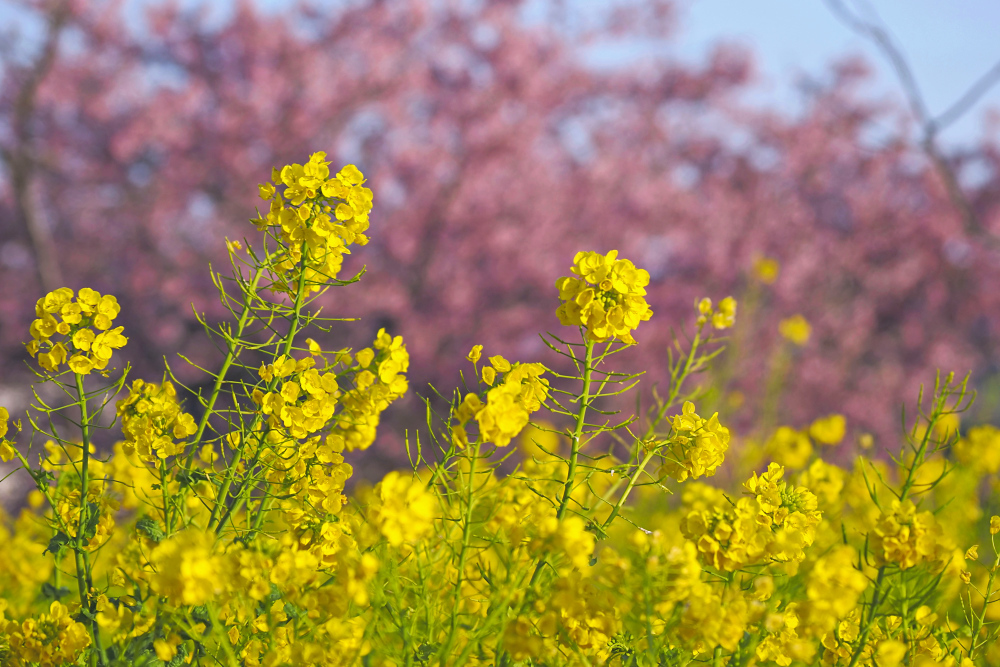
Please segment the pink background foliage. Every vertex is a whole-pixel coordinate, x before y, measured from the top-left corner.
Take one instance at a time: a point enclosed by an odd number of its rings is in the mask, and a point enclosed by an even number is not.
[[[404,335],[412,356],[412,386],[453,387],[472,344],[519,361],[549,360],[537,332],[557,329],[555,279],[566,273],[576,250],[617,250],[653,275],[648,297],[655,317],[640,328],[625,363],[663,381],[671,329],[691,328],[695,298],[747,295],[756,257],[775,257],[783,267],[775,285],[759,286],[755,312],[742,311],[733,386],[748,398],[728,421],[750,424],[776,352],[778,320],[801,312],[815,327],[789,375],[780,420],[798,426],[832,411],[844,411],[854,432],[872,431],[885,440],[897,437],[900,404],[912,404],[919,383],[932,383],[935,370],[970,371],[983,387],[996,375],[1000,253],[983,235],[968,234],[936,173],[908,136],[904,110],[863,99],[856,90],[867,74],[863,62],[844,61],[806,93],[806,111],[796,117],[746,108],[737,97],[755,84],[751,54],[721,47],[700,68],[650,60],[626,71],[588,71],[574,55],[575,46],[609,33],[669,39],[673,25],[670,2],[644,3],[642,11],[611,13],[599,27],[570,34],[557,26],[525,27],[517,0],[483,3],[483,10],[427,9],[423,2],[399,0],[328,12],[300,9],[275,16],[242,1],[224,26],[211,26],[199,15],[168,7],[151,10],[141,31],[128,27],[119,4],[73,3],[53,64],[39,86],[25,134],[14,132],[16,107],[31,67],[8,58],[0,91],[0,144],[8,157],[0,182],[0,241],[8,246],[0,270],[0,372],[11,387],[24,377],[22,341],[41,287],[8,168],[11,152],[25,151],[36,164],[30,194],[52,237],[64,284],[117,294],[136,374],[155,380],[178,350],[210,366],[217,357],[191,313],[190,302],[214,319],[222,316],[206,267],[225,268],[224,238],[251,238],[257,186],[275,165],[304,161],[312,151],[326,150],[334,166],[356,162],[375,194],[370,245],[347,260],[347,272],[368,266],[362,285],[332,293],[330,312],[363,317],[348,342],[362,345],[380,326]],[[1000,234],[998,146],[988,142],[947,158],[958,174],[973,165],[982,176],[965,192],[985,227]],[[995,407],[986,401],[975,418],[989,420]],[[201,380],[177,363],[182,378]]]

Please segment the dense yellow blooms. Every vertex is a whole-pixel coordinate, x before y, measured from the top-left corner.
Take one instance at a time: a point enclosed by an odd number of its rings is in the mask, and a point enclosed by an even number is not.
[[[37,301],[35,311],[37,319],[32,322],[29,329],[32,341],[26,344],[29,354],[36,358],[40,367],[50,372],[56,372],[62,364],[67,364],[72,372],[86,376],[93,370],[105,369],[115,349],[121,349],[127,342],[127,338],[122,335],[123,327],[110,328],[121,309],[113,295],[103,295],[89,288],[83,288],[76,295],[71,288],[64,287],[51,292]]]
[[[838,545],[816,560],[806,578],[806,591],[807,601],[804,605],[804,615],[812,627],[824,632],[831,632],[836,622],[846,617],[856,606],[859,597],[870,584],[864,574],[855,567],[858,560],[858,553],[850,545]]]
[[[484,383],[491,387],[487,392],[485,404],[478,395],[473,393],[467,394],[457,412],[459,423],[453,427],[453,435],[461,445],[468,444],[469,438],[465,425],[473,418],[477,423],[481,440],[499,446],[505,446],[528,425],[531,414],[538,411],[548,396],[550,382],[542,376],[547,369],[539,363],[511,363],[498,355],[490,358],[491,366],[483,367]]]
[[[0,635],[5,635],[8,643],[7,652],[14,658],[9,664],[16,665],[37,664],[51,666],[75,663],[83,650],[91,644],[91,638],[84,625],[72,617],[68,608],[57,601],[52,602],[47,612],[20,622],[4,619],[4,604],[0,599]],[[5,657],[0,652],[0,658]]]
[[[15,458],[16,453],[11,442],[5,437],[8,432],[9,413],[6,407],[0,407],[0,462],[8,462]]]
[[[153,573],[150,577],[150,584],[153,591],[166,598],[175,606],[197,606],[215,598],[222,592],[225,580],[223,572],[226,567],[224,559],[213,553],[215,540],[212,536],[194,527],[180,532],[161,542],[150,553],[149,560]]]
[[[183,453],[184,446],[183,440],[196,433],[197,427],[191,414],[182,412],[174,385],[167,380],[161,384],[147,383],[141,380],[134,380],[129,396],[116,403],[117,414],[121,419],[123,434],[125,438],[124,449],[127,454],[137,453],[142,460],[153,462]]]
[[[556,312],[562,325],[583,326],[591,340],[599,342],[614,338],[630,344],[635,342],[632,333],[642,321],[648,320],[653,314],[644,298],[649,280],[649,272],[635,267],[631,261],[618,258],[617,250],[613,250],[604,255],[594,252],[578,252],[574,258],[574,266],[570,269],[577,277],[561,277],[556,282],[561,303]]]
[[[662,472],[681,482],[689,478],[696,479],[702,476],[712,476],[723,462],[730,440],[729,430],[720,424],[717,413],[707,420],[696,414],[694,404],[688,401],[682,405],[682,413],[673,417],[672,424],[672,433],[664,448]]]
[[[806,318],[799,314],[797,314],[789,318],[781,320],[779,324],[779,332],[781,336],[798,346],[804,346],[808,341],[811,335],[812,327]]]
[[[350,369],[354,377],[354,388],[346,391],[340,399],[341,409],[337,422],[337,429],[327,438],[334,447],[350,451],[368,448],[374,441],[381,414],[392,403],[408,392],[408,382],[405,375],[409,366],[409,355],[401,336],[392,337],[380,328],[372,348],[366,348],[355,355],[356,363]]]
[[[384,477],[375,490],[376,503],[370,510],[370,519],[392,546],[398,547],[406,543],[414,543],[430,530],[437,513],[437,502],[434,496],[426,490],[425,485],[419,480],[397,472],[391,472]]]
[[[268,212],[254,221],[259,230],[272,229],[278,234],[289,251],[274,267],[284,279],[285,283],[274,286],[278,291],[295,292],[294,284],[301,278],[305,281],[304,288],[305,293],[316,291],[327,281],[337,278],[350,245],[366,245],[369,241],[366,235],[373,198],[371,190],[363,186],[365,176],[353,165],[348,165],[332,176],[325,152],[316,152],[306,164],[291,164],[272,172],[272,183],[260,184],[259,191],[260,198],[270,203]],[[305,268],[298,268],[301,262]]]
[[[907,569],[922,563],[938,563],[945,555],[940,526],[931,511],[918,512],[913,503],[908,500],[902,503],[894,499],[888,508],[881,515],[871,534],[871,545],[876,561],[879,565],[890,563],[898,565],[902,569]]]
[[[808,464],[813,453],[812,442],[807,434],[787,426],[780,426],[774,433],[765,445],[765,450],[774,461],[785,467],[793,469],[801,469]]]
[[[743,487],[748,494],[732,504],[727,503],[704,509],[693,509],[680,524],[685,537],[694,542],[704,563],[723,570],[732,571],[761,562],[784,563],[792,566],[804,558],[804,550],[813,543],[821,515],[815,495],[802,487],[792,487],[783,481],[784,468],[773,462],[766,472],[760,475],[755,472]]]
[[[824,445],[836,445],[840,443],[845,436],[846,430],[846,421],[843,415],[834,414],[816,420],[809,426],[809,434],[812,439],[819,444]]]
[[[310,294],[352,282],[336,280],[349,246],[366,244],[371,193],[353,165],[332,176],[322,152],[303,164],[286,165],[258,190],[271,209],[256,221],[267,234],[267,254],[247,245],[241,325],[214,327],[226,359],[198,395],[185,400],[170,373],[157,385],[102,371],[125,339],[111,326],[118,304],[91,290],[57,290],[39,301],[28,347],[66,404],[42,405],[43,391],[29,411],[30,439],[9,433],[10,412],[0,407],[0,460],[22,465],[34,487],[18,517],[0,517],[0,667],[75,665],[436,666],[525,667],[683,665],[814,667],[985,667],[1000,663],[1000,556],[991,538],[1000,533],[1000,517],[991,515],[1000,460],[997,429],[979,425],[956,437],[966,386],[940,381],[896,454],[851,462],[845,420],[839,413],[754,434],[752,440],[697,412],[690,396],[720,396],[683,383],[705,367],[721,342],[712,332],[735,326],[736,300],[699,300],[689,349],[679,342],[668,388],[638,415],[617,415],[605,398],[627,393],[638,376],[614,370],[612,339],[632,345],[634,329],[651,314],[645,296],[650,277],[616,254],[578,253],[572,276],[559,279],[561,321],[581,327],[582,341],[545,340],[564,357],[549,367],[468,351],[475,373],[460,391],[426,398],[427,422],[401,428],[413,470],[384,472],[374,486],[353,483],[355,463],[374,471],[388,462],[354,453],[374,444],[383,412],[408,392],[409,354],[402,338],[380,330],[367,348],[327,350],[302,330],[322,319]],[[781,324],[782,334],[799,345],[808,341],[809,327],[802,318]],[[117,393],[117,443],[104,408]],[[765,284],[777,276],[777,263],[755,269]],[[78,374],[64,382],[63,365]]]
[[[978,473],[982,475],[995,475],[1000,469],[1000,430],[991,425],[981,425],[969,429],[965,436],[958,439],[953,448],[956,459],[963,464],[969,466]]]

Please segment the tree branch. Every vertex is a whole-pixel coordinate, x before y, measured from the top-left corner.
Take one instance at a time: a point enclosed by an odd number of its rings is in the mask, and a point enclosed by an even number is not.
[[[841,0],[823,0],[832,13],[849,28],[873,42],[891,64],[901,84],[911,110],[921,127],[922,137],[920,144],[943,182],[950,200],[962,217],[964,230],[971,235],[983,236],[996,246],[1000,243],[981,223],[971,203],[963,191],[952,167],[942,153],[937,143],[937,134],[968,111],[1000,78],[1000,61],[985,74],[964,94],[944,112],[935,118],[930,114],[913,72],[901,50],[894,42],[886,29],[874,23],[862,19],[850,11]]]
[[[59,38],[69,16],[69,4],[66,0],[54,3],[48,15],[45,40],[38,58],[23,70],[24,78],[14,100],[13,127],[14,143],[13,147],[0,149],[0,155],[9,170],[16,211],[23,222],[31,244],[35,259],[37,278],[43,291],[47,292],[61,287],[62,277],[51,233],[45,224],[38,206],[35,177],[37,164],[31,127],[31,122],[36,109],[37,93],[42,83],[51,70],[57,55]]]

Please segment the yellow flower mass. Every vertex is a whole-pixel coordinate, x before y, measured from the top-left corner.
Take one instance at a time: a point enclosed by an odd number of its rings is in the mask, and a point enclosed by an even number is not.
[[[635,343],[632,333],[642,321],[648,320],[653,314],[644,298],[649,280],[649,272],[637,268],[627,259],[618,259],[617,251],[613,250],[604,255],[594,252],[580,252],[576,254],[571,272],[578,277],[563,277],[555,281],[561,303],[556,312],[561,324],[584,327],[590,339],[599,343],[614,337],[629,345]]]
[[[649,319],[649,275],[615,253],[578,252],[570,276],[557,280],[560,322],[579,328],[580,338],[542,336],[552,354],[543,363],[512,360],[474,345],[465,358],[475,366],[454,391],[425,387],[408,399],[410,413],[392,411],[409,393],[409,352],[403,338],[381,329],[361,348],[335,346],[335,330],[315,299],[327,290],[355,287],[338,277],[350,248],[367,244],[372,194],[353,164],[333,174],[323,152],[278,169],[257,190],[270,209],[255,220],[267,243],[226,244],[239,272],[222,297],[234,305],[235,321],[205,327],[220,355],[191,385],[171,364],[157,383],[131,377],[108,362],[125,344],[116,299],[90,289],[53,291],[38,300],[26,347],[37,365],[32,405],[0,412],[0,473],[30,487],[15,516],[0,515],[0,667],[156,665],[522,667],[688,665],[743,667],[991,667],[1000,663],[1000,517],[994,516],[1000,435],[987,423],[959,429],[968,389],[952,376],[938,381],[895,444],[886,436],[849,439],[843,414],[801,415],[780,396],[761,396],[774,413],[754,416],[755,396],[734,403],[728,374],[711,368],[726,341],[714,333],[735,326],[736,299],[699,299],[669,353],[670,373],[651,390],[642,374],[620,370],[613,340],[631,346],[639,323]],[[799,346],[809,341],[810,325],[798,315],[777,325],[782,336]],[[773,282],[777,262],[754,267],[759,282]]]

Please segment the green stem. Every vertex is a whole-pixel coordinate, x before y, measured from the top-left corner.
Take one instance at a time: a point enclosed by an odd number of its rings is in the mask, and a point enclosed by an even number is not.
[[[594,342],[585,335],[585,360],[582,379],[583,385],[578,400],[578,408],[574,430],[571,439],[571,452],[568,467],[567,477],[557,512],[557,519],[561,520],[565,514],[574,485],[578,459],[587,410],[592,399],[590,392],[592,378]],[[529,588],[533,587],[546,563],[547,555],[543,554],[535,568],[529,583]]]
[[[234,511],[243,505],[243,501],[239,500],[231,504],[219,519],[219,511],[225,506],[235,475],[236,466],[241,459],[246,446],[246,438],[242,438],[236,454],[228,470],[226,478],[220,491],[216,498],[216,503],[207,524],[210,529],[218,518],[216,533],[221,533]],[[283,342],[282,355],[289,355],[300,326],[301,312],[305,289],[305,278],[306,260],[308,255],[306,244],[302,246],[302,258],[300,262],[297,290],[294,304],[293,315],[289,330]],[[257,425],[262,421],[259,410],[249,431],[253,433]]]
[[[250,297],[244,305],[243,311],[237,324],[237,330],[235,336],[229,335],[227,342],[227,352],[210,394],[196,432],[191,443],[185,464],[189,468],[193,457],[204,435],[210,417],[213,413],[215,403],[220,393],[228,371],[237,356],[238,343],[246,326],[252,311]],[[262,274],[258,271],[251,282],[248,291],[254,294]]]
[[[170,520],[169,505],[168,501],[166,471],[166,462],[161,459],[160,464],[160,487],[163,506],[164,526],[167,536],[172,535],[172,523]]]
[[[651,445],[646,454],[633,475],[630,479],[628,485],[609,516],[602,525],[602,530],[607,529],[615,518],[616,518],[642,473],[645,467],[653,457],[656,450]]]
[[[701,326],[696,332],[683,367],[677,375],[672,375],[669,394],[666,401],[661,405],[654,420],[650,423],[644,438],[649,439],[655,436],[655,430],[664,417],[666,413],[676,402],[684,382],[696,364],[696,355],[701,342]]]
[[[81,415],[82,456],[80,470],[80,511],[74,552],[75,556],[77,582],[81,605],[91,613],[90,630],[97,651],[91,654],[91,664],[103,664],[107,661],[100,634],[100,629],[94,616],[96,612],[96,605],[90,594],[93,586],[89,557],[85,549],[85,528],[88,522],[90,509],[88,501],[89,485],[89,458],[90,439],[87,400],[83,385],[83,378],[81,374],[74,373],[77,392],[77,402]]]
[[[581,447],[581,438],[585,423],[586,413],[591,400],[590,391],[593,367],[593,354],[594,342],[588,338],[585,343],[586,349],[585,364],[583,376],[583,387],[580,395],[576,423],[571,439],[572,446],[567,477],[559,507],[557,511],[557,518],[561,520],[565,514],[574,485],[579,452]]]
[[[992,568],[990,570],[987,588],[984,597],[983,607],[981,612],[977,617],[970,604],[970,610],[974,619],[968,655],[970,660],[974,659],[977,646],[976,641],[985,623],[986,612],[992,595],[997,569],[1000,565],[1000,556],[997,556]]]
[[[868,618],[863,627],[858,639],[858,644],[852,656],[848,667],[855,667],[857,664],[864,649],[873,624],[877,607],[880,602],[881,587],[884,580],[885,572],[885,565],[879,568],[872,599],[870,604]]]
[[[945,409],[947,395],[942,393],[928,420],[928,425],[913,459],[907,471],[907,476],[904,482],[899,495],[899,502],[902,503],[906,501],[916,479],[915,474],[922,464],[924,455],[930,441],[931,433],[936,423]],[[878,605],[881,601],[882,587],[885,578],[886,566],[882,565],[878,571],[867,620],[862,624],[859,623],[860,632],[857,646],[854,651],[848,667],[855,667],[859,660],[875,620],[875,616]]]
[[[455,641],[458,624],[459,609],[461,602],[461,589],[472,530],[472,516],[475,503],[474,485],[475,481],[475,470],[476,462],[479,456],[480,446],[478,441],[470,452],[470,465],[468,475],[467,493],[463,532],[463,538],[457,570],[457,577],[449,635],[440,653],[442,660],[449,655]]]

